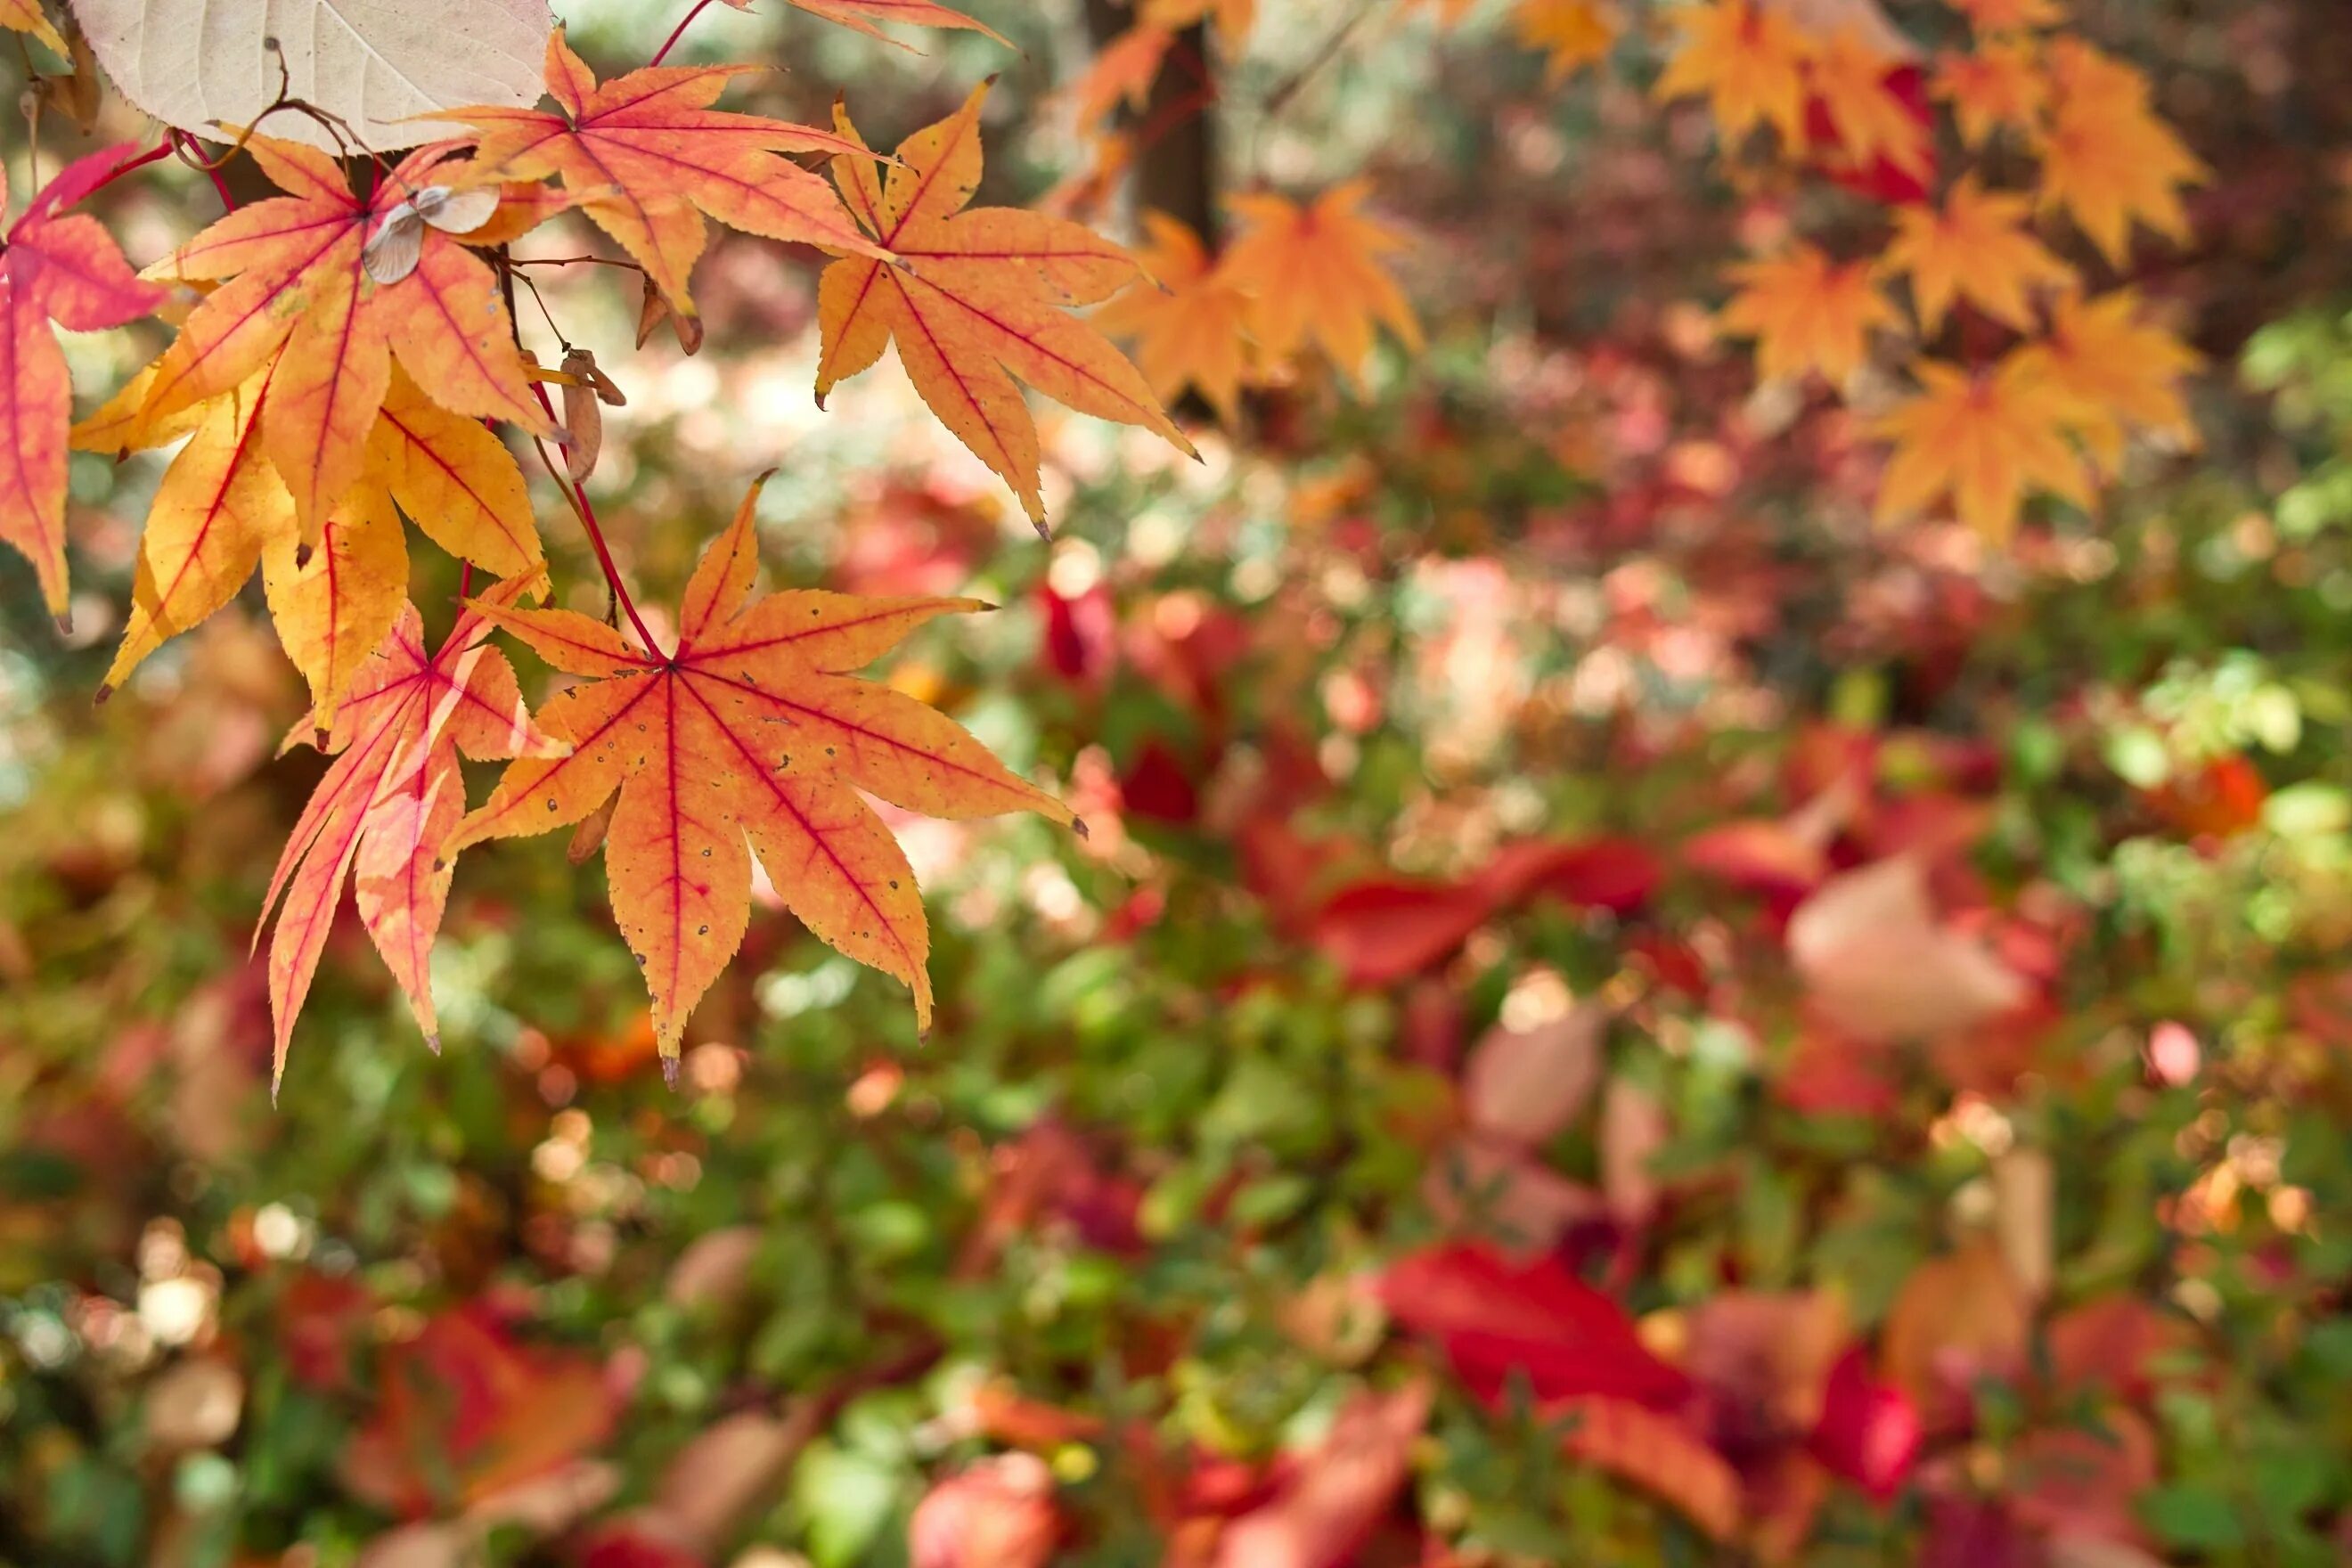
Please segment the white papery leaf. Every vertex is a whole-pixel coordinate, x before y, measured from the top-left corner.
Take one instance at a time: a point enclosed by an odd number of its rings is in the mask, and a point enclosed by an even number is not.
[[[542,61],[553,18],[546,0],[68,0],[101,66],[124,98],[147,113],[182,130],[218,137],[220,125],[247,126],[278,96],[282,74],[293,96],[344,120],[362,146],[377,152],[403,148],[462,131],[453,124],[414,119],[439,110],[480,103],[520,107],[536,104],[543,93]],[[289,110],[270,116],[265,129],[271,135],[335,151],[335,138],[309,116]]]

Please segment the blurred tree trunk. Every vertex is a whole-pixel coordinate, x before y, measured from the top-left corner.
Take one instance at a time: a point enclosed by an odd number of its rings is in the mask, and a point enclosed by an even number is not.
[[[1142,110],[1122,116],[1121,128],[1150,141],[1138,150],[1133,189],[1138,210],[1160,210],[1190,225],[1214,251],[1220,236],[1213,91],[1215,80],[1204,25],[1196,24],[1177,34]],[[1086,0],[1087,19],[1093,43],[1098,50],[1134,26],[1135,7],[1125,0]]]

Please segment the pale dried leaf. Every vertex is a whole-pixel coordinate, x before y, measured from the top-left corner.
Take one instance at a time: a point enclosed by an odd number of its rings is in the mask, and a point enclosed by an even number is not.
[[[650,1511],[658,1519],[663,1534],[698,1553],[709,1553],[732,1534],[777,1486],[804,1438],[787,1421],[758,1412],[745,1412],[722,1419],[690,1440],[671,1460],[656,1487]]]
[[[1822,1012],[1834,1026],[1869,1042],[1930,1037],[1966,1031],[2019,1005],[2026,998],[2025,983],[1976,939],[1941,924],[1930,899],[1923,867],[1915,857],[1900,855],[1832,879],[1794,912],[1786,937],[1792,960]]]
[[[1487,1032],[1474,1047],[1465,1070],[1465,1102],[1471,1126],[1476,1131],[1510,1143],[1530,1145],[1543,1142],[1570,1123],[1586,1105],[1598,1083],[1606,1011],[1596,1004],[1587,1003],[1523,1032],[1498,1026]]]
[[[241,1373],[226,1362],[207,1357],[176,1363],[155,1378],[148,1389],[144,1424],[149,1440],[161,1451],[173,1452],[216,1447],[235,1432],[241,1415],[245,1389]]]
[[[2046,1150],[2018,1147],[2004,1152],[1991,1162],[1995,1237],[2005,1262],[2029,1298],[2038,1300],[2047,1295],[2054,1272],[2054,1163]]]
[[[1598,1139],[1601,1184],[1611,1208],[1621,1222],[1632,1227],[1646,1224],[1657,1210],[1660,1184],[1649,1166],[1670,1135],[1664,1108],[1649,1089],[1622,1076],[1612,1079],[1603,1096]]]
[[[674,1305],[690,1308],[706,1304],[724,1305],[734,1301],[741,1293],[761,1238],[758,1226],[743,1225],[719,1228],[698,1237],[679,1254],[664,1285],[665,1299]],[[609,821],[609,811],[585,820]]]
[[[541,65],[552,18],[546,0],[69,0],[101,65],[122,95],[140,109],[178,129],[217,136],[221,125],[250,125],[278,95],[282,71],[291,95],[344,120],[362,146],[377,151],[403,148],[456,132],[449,123],[414,118],[437,110],[480,103],[523,107],[538,103],[543,89]],[[334,138],[306,114],[271,114],[265,129],[271,135],[333,151]]]

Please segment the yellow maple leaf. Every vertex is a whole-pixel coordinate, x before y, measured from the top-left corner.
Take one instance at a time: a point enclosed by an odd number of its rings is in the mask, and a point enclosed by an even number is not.
[[[1815,371],[1833,384],[1844,383],[1866,358],[1869,333],[1874,328],[1896,326],[1900,321],[1890,301],[1874,285],[1871,262],[1835,263],[1816,247],[1799,244],[1783,256],[1743,264],[1729,270],[1740,288],[1722,311],[1718,323],[1727,333],[1756,339],[1759,375],[1766,380],[1795,379]]]
[[[1312,341],[1348,379],[1358,382],[1380,325],[1386,325],[1410,352],[1418,352],[1423,343],[1417,320],[1381,258],[1405,247],[1402,237],[1357,211],[1371,188],[1368,180],[1344,182],[1303,206],[1272,194],[1241,195],[1228,200],[1246,226],[1227,250],[1221,269],[1229,282],[1249,295],[1256,336],[1269,363],[1286,362]]]
[[[2084,462],[2064,437],[2074,401],[2025,353],[2014,350],[1989,372],[1974,372],[1940,361],[1920,361],[1916,367],[1923,390],[1874,422],[1873,433],[1894,446],[1881,479],[1876,512],[1882,521],[1925,510],[1948,496],[1960,521],[1990,539],[2003,541],[2012,532],[2024,500],[2032,493],[2049,492],[2087,509],[2093,499]]]
[[[1811,87],[1822,104],[1839,148],[1854,165],[1866,167],[1882,160],[1914,177],[1925,177],[1930,165],[1930,145],[1927,128],[1888,85],[1889,73],[1897,63],[1865,41],[1857,28],[1842,27],[1814,54],[1810,66]]]
[[[1881,261],[1885,271],[1908,274],[1922,331],[1935,334],[1954,300],[1963,299],[1998,321],[2022,332],[2033,325],[2032,292],[2038,288],[2063,288],[2074,281],[2074,271],[2030,233],[2024,225],[2032,202],[2024,195],[1983,191],[1972,172],[1955,183],[1940,210],[1926,205],[1906,205],[1895,214],[1895,234]]]
[[[2180,390],[2180,378],[2201,366],[2202,358],[2165,328],[2147,320],[2136,292],[2126,288],[2088,300],[2070,296],[2057,303],[2047,339],[2021,350],[2021,358],[2069,401],[2066,420],[2103,470],[2112,475],[2119,466],[2126,437],[2133,430],[2153,431],[2193,449],[2199,437]]]
[[[1811,43],[1787,17],[1751,0],[1711,0],[1682,8],[1674,17],[1682,37],[1654,90],[1663,100],[1704,95],[1726,141],[1738,140],[1761,123],[1770,124],[1791,149],[1802,146],[1805,97],[1804,67]]]
[[[37,0],[0,0],[0,26],[32,36],[47,45],[61,58],[72,59],[72,48],[44,15]]]
[[[1971,54],[1947,54],[1939,58],[1931,89],[1935,97],[1949,105],[1964,144],[1972,150],[1980,146],[1995,130],[2004,126],[2031,133],[2039,128],[2049,89],[2035,41],[2028,36],[1990,39]]]
[[[1092,319],[1097,328],[1111,336],[1134,341],[1136,363],[1157,395],[1170,404],[1188,386],[1197,390],[1229,425],[1236,418],[1239,392],[1249,369],[1249,297],[1213,264],[1197,234],[1181,221],[1157,211],[1146,211],[1142,218],[1150,241],[1138,257],[1149,275],[1104,305]]]
[[[2110,261],[2119,266],[2127,258],[2130,231],[2135,219],[2177,244],[2187,241],[2189,229],[2179,191],[2210,179],[2210,172],[2153,111],[2147,79],[2137,69],[2077,39],[2058,37],[2050,43],[2051,115],[2035,148],[2042,161],[2041,195],[2044,206],[2064,208]]]
[[[1546,80],[1554,86],[1585,66],[1605,59],[1622,27],[1614,10],[1597,0],[1521,0],[1511,19],[1515,35],[1524,47],[1547,52]]]

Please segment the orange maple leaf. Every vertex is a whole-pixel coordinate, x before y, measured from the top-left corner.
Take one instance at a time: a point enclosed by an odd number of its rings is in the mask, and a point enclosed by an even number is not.
[[[1965,300],[1995,320],[2021,332],[2033,325],[2032,294],[2036,289],[2064,289],[2074,283],[2074,271],[2033,237],[2024,226],[2032,203],[2024,195],[1985,192],[1972,172],[1955,182],[1940,210],[1925,205],[1907,205],[1895,214],[1895,234],[1882,258],[1882,267],[1890,273],[1908,273],[1922,331],[1934,335],[1955,300]]]
[[[1791,152],[1804,145],[1805,64],[1811,52],[1811,40],[1782,14],[1749,0],[1709,0],[1677,9],[1674,19],[1683,37],[1654,89],[1662,100],[1705,95],[1726,142],[1737,141],[1760,124],[1771,125]]]
[[[455,852],[448,843],[466,809],[459,754],[478,761],[559,755],[564,746],[533,726],[505,655],[483,644],[492,626],[488,608],[512,605],[529,581],[517,577],[499,585],[464,611],[437,651],[426,654],[421,618],[413,605],[402,603],[393,627],[371,653],[349,697],[319,742],[334,756],[284,847],[263,905],[262,927],[275,918],[267,972],[275,1039],[272,1093],[282,1076],[290,1038],[351,871],[362,921],[404,992],[426,1038],[437,1049],[437,1023],[429,984],[429,954],[446,908]],[[289,746],[319,732],[306,721],[289,736]]]
[[[1598,0],[1520,0],[1511,17],[1514,35],[1524,47],[1546,51],[1546,82],[1555,86],[1580,68],[1605,59],[1622,28],[1614,9]]]
[[[0,538],[34,564],[47,607],[62,619],[68,605],[64,522],[71,393],[68,367],[48,323],[84,332],[116,326],[149,313],[165,299],[165,290],[138,280],[112,238],[90,216],[64,211],[90,195],[138,151],[130,144],[105,147],[68,165],[26,205],[0,246],[0,448],[8,458],[0,484]]]
[[[37,0],[0,0],[0,27],[33,36],[63,58],[72,59],[72,52],[68,44],[46,16]]]
[[[1099,302],[1140,274],[1125,249],[1071,221],[1013,208],[965,208],[983,172],[979,113],[988,88],[983,83],[955,114],[909,136],[898,149],[898,164],[881,178],[845,109],[836,106],[836,124],[857,154],[834,160],[834,177],[861,225],[908,266],[887,267],[864,254],[844,257],[826,267],[818,285],[822,346],[815,389],[819,405],[837,384],[871,367],[892,342],[916,390],[946,426],[1015,490],[1033,522],[1045,529],[1038,432],[1014,378],[1081,412],[1150,429],[1196,457],[1139,371],[1090,324],[1069,315],[1063,307]]]
[[[1255,335],[1268,363],[1288,362],[1312,340],[1346,379],[1359,383],[1380,326],[1385,324],[1409,352],[1419,353],[1423,342],[1416,317],[1381,258],[1406,247],[1402,237],[1357,210],[1371,191],[1370,182],[1359,178],[1333,187],[1304,205],[1269,193],[1236,195],[1226,201],[1245,226],[1227,249],[1220,268],[1226,279],[1249,296]]]
[[[1170,28],[1145,23],[1133,27],[1097,50],[1087,70],[1066,90],[1080,133],[1093,134],[1122,104],[1132,113],[1143,109],[1175,35]]]
[[[2030,132],[2038,129],[2050,88],[2032,37],[2003,37],[1987,41],[1973,53],[1939,56],[1931,90],[1937,98],[1949,104],[1963,143],[1973,151],[2001,126]]]
[[[2071,297],[2059,300],[2045,341],[2024,347],[2021,355],[2069,401],[2067,421],[2104,470],[2111,474],[2120,466],[2126,437],[2134,429],[2155,431],[2179,446],[2194,448],[2199,436],[2180,391],[2180,379],[2201,366],[2202,358],[2166,329],[2145,320],[2138,296],[2123,289],[2090,300]]]
[[[371,276],[364,250],[418,192],[433,188],[450,151],[446,145],[413,153],[363,196],[354,195],[332,157],[303,145],[255,135],[246,148],[286,195],[252,203],[221,219],[152,268],[149,277],[226,280],[193,310],[178,337],[157,362],[142,416],[152,422],[234,390],[273,358],[279,362],[261,425],[262,446],[292,495],[303,542],[315,542],[325,517],[366,470],[368,437],[389,386],[394,355],[440,405],[457,414],[510,421],[542,435],[553,430],[534,404],[492,270],[455,238],[433,226],[416,226],[416,258],[405,274],[388,283]]]
[[[1150,241],[1139,257],[1149,275],[1097,310],[1094,324],[1111,336],[1135,341],[1135,360],[1156,394],[1171,402],[1188,386],[1199,390],[1229,426],[1237,417],[1239,391],[1250,369],[1250,301],[1243,290],[1213,263],[1195,231],[1181,221],[1157,211],[1147,211],[1141,219]]]
[[[1757,339],[1759,376],[1766,380],[1798,379],[1814,371],[1833,384],[1843,384],[1866,359],[1870,331],[1900,324],[1893,305],[1876,287],[1870,261],[1838,264],[1815,247],[1798,243],[1784,256],[1738,265],[1728,274],[1742,286],[1725,307],[1718,321],[1726,332]]]
[[[2136,220],[2175,243],[2186,243],[2189,230],[2179,191],[2210,179],[2210,172],[2154,112],[2146,79],[2137,70],[2075,38],[2059,37],[2050,41],[2051,112],[2035,147],[2042,161],[2040,197],[2045,206],[2064,208],[2111,263],[2120,266],[2127,259],[2131,227]]]
[[[1981,34],[2000,34],[2055,26],[2064,21],[2064,11],[2059,0],[1948,0],[1953,8],[1967,16],[1975,30]]]
[[[161,643],[199,624],[228,602],[271,551],[282,556],[276,579],[288,589],[272,602],[299,613],[279,633],[289,650],[312,649],[315,658],[296,658],[312,681],[313,702],[331,714],[342,695],[336,683],[360,668],[337,626],[362,637],[390,623],[406,583],[406,555],[394,521],[388,537],[373,524],[389,517],[394,502],[443,549],[504,576],[531,573],[542,561],[526,487],[510,453],[483,425],[437,407],[395,366],[367,444],[367,469],[336,510],[347,558],[355,531],[364,531],[371,570],[362,579],[333,574],[334,552],[309,578],[293,563],[299,534],[292,498],[264,452],[261,431],[278,368],[272,363],[231,393],[162,421],[142,422],[131,412],[146,392],[147,374],[73,431],[78,448],[117,455],[194,435],[168,465],[148,512],[123,638],[98,694],[102,701]],[[321,594],[329,599],[321,631],[305,624]],[[289,585],[307,579],[311,589],[297,593]]]
[[[1820,100],[1841,153],[1849,163],[1864,168],[1882,162],[1917,179],[1925,176],[1932,164],[1927,128],[1890,86],[1889,74],[1898,63],[1867,42],[1858,28],[1843,26],[1815,51],[1810,62],[1809,84]]]
[[[1237,53],[1244,47],[1255,24],[1257,0],[1142,0],[1139,16],[1146,24],[1175,31],[1213,18],[1219,43],[1228,54]]]
[[[2027,494],[2043,490],[2087,509],[2093,499],[2084,463],[2063,437],[2076,405],[2031,358],[2014,350],[1988,373],[1974,373],[1948,363],[1924,360],[1915,366],[1924,389],[1874,422],[1874,434],[1895,444],[1882,479],[1876,510],[1882,521],[1924,510],[1940,498],[1950,496],[1960,521],[1997,542],[2010,536]]]
[[[822,179],[777,154],[796,152],[843,152],[847,144],[837,136],[809,127],[710,108],[730,79],[761,67],[647,67],[601,85],[557,27],[546,46],[546,79],[560,112],[478,105],[438,114],[480,128],[474,159],[488,171],[525,178],[559,175],[581,209],[635,258],[679,316],[694,315],[688,279],[708,240],[704,215],[744,232],[876,257],[887,255],[863,237]]]
[[[604,846],[614,911],[646,972],[661,1055],[673,1063],[688,1013],[735,952],[746,928],[753,851],[788,906],[813,932],[850,957],[908,983],[923,1028],[931,1017],[927,923],[912,870],[890,833],[859,792],[939,817],[975,817],[1024,810],[1070,823],[1066,806],[1008,772],[952,721],[889,686],[849,678],[928,619],[986,607],[972,599],[868,598],[814,591],[782,592],[747,605],[756,570],[755,485],[729,527],[706,552],[685,590],[674,651],[639,650],[607,625],[572,612],[485,606],[484,612],[558,668],[590,679],[543,705],[541,727],[573,749],[567,757],[518,761],[446,845],[446,856],[488,838],[541,833],[583,819],[618,792]]]

